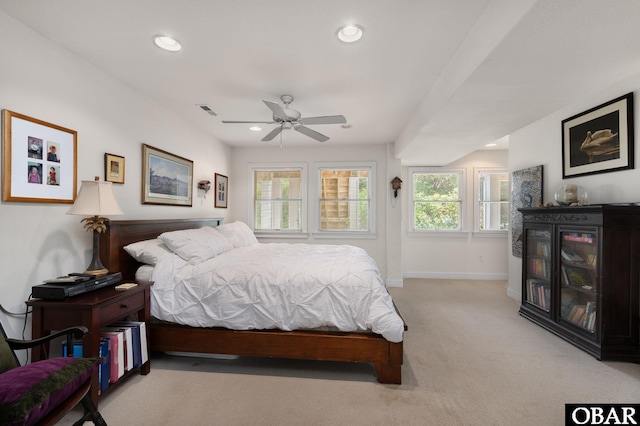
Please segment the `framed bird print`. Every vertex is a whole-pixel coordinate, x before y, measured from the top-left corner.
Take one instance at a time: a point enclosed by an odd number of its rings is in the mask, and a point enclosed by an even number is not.
[[[634,169],[634,133],[633,92],[593,108],[562,121],[562,136],[563,178],[569,178],[579,176],[630,169]]]

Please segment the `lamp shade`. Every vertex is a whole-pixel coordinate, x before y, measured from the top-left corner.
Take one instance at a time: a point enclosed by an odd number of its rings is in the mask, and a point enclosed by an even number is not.
[[[94,181],[82,181],[80,190],[72,207],[67,212],[67,214],[75,215],[96,216],[100,216],[121,215],[123,212],[116,201],[111,182],[101,182],[96,180]]]

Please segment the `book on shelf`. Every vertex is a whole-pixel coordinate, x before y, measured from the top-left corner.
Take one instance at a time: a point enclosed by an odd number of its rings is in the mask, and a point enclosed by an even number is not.
[[[563,317],[572,323],[593,333],[595,329],[597,311],[595,302],[588,302],[585,304],[578,304],[571,306],[571,308]]]
[[[581,255],[574,251],[568,248],[563,247],[561,250],[561,255],[563,259],[563,260],[574,263],[585,263],[584,259]]]
[[[108,388],[110,381],[110,344],[109,340],[105,338],[101,338],[100,341],[99,352],[98,356],[102,358],[98,368],[99,394],[103,393]],[[83,348],[83,343],[80,341],[76,341],[72,343],[73,351],[73,357],[82,358],[84,353]],[[62,341],[62,352],[63,356],[67,356],[67,341]]]
[[[527,300],[533,304],[538,306],[543,309],[548,310],[550,305],[549,303],[550,295],[550,287],[548,283],[541,281],[533,279],[529,279],[527,282]]]
[[[109,380],[112,383],[116,382],[119,378],[123,376],[125,372],[124,338],[124,333],[117,331],[103,330],[101,332],[101,336],[110,339],[110,345],[111,355],[110,362],[111,366]]]
[[[536,249],[536,251],[537,255],[545,257],[550,257],[551,253],[550,252],[550,243],[548,242],[537,242]]]
[[[577,304],[577,293],[574,289],[566,288],[561,288],[560,306],[561,312],[561,316],[564,318],[568,318],[570,310]]]
[[[100,346],[99,355],[102,359],[99,369],[99,376],[100,394],[105,391],[108,387],[110,382],[110,343],[109,339],[104,338],[100,338]]]
[[[590,244],[595,242],[595,234],[591,233],[564,233],[562,238],[566,241],[579,242],[584,243],[588,243]]]
[[[130,328],[131,330],[133,342],[132,341],[133,346],[134,368],[138,368],[148,361],[147,339],[146,330],[146,323],[135,321],[118,321],[112,325],[124,328]]]
[[[550,278],[550,265],[549,260],[538,258],[530,258],[529,263],[530,272],[540,277],[546,278],[546,279]]]
[[[586,269],[578,267],[572,267],[563,265],[562,268],[563,279],[566,279],[567,284],[572,286],[587,287],[592,288],[593,286],[592,280],[589,273]]]
[[[103,332],[109,331],[116,332],[121,332],[123,336],[121,343],[123,344],[124,360],[124,368],[125,372],[132,370],[134,368],[133,341],[132,332],[130,328],[115,326],[109,326],[102,328]]]
[[[120,321],[115,324],[122,326],[131,327],[137,329],[136,334],[140,335],[139,336],[140,362],[142,365],[148,361],[148,352],[147,329],[145,321]]]
[[[528,232],[528,237],[546,239],[550,239],[551,235],[549,231],[545,230],[529,229]]]

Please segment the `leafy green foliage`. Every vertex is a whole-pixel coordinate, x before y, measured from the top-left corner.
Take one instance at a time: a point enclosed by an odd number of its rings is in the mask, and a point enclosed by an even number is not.
[[[455,173],[416,173],[414,176],[414,215],[415,219],[414,228],[418,230],[457,230],[461,228],[461,206],[459,192],[459,175]]]

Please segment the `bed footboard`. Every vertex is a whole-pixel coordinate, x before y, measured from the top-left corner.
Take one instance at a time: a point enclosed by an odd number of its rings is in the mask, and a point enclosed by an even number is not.
[[[403,355],[403,343],[391,343],[379,335],[371,333],[347,333],[341,332],[258,330],[237,331],[220,328],[197,328],[162,322],[152,322],[150,328],[150,345],[152,351],[169,351],[223,354],[244,356],[351,362],[361,362],[374,364],[379,383],[401,384],[401,370]]]

